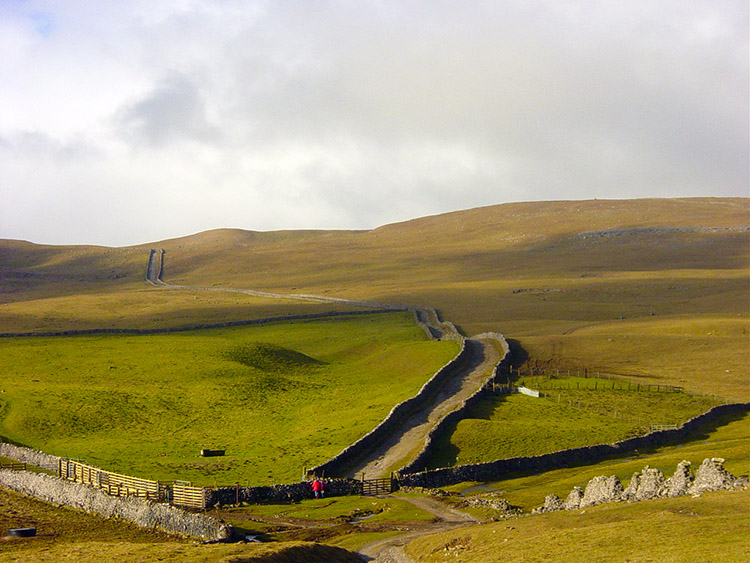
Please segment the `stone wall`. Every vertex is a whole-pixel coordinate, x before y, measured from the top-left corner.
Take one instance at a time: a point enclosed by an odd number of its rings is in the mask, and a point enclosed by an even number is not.
[[[604,444],[578,448],[574,448],[537,456],[508,458],[484,463],[458,466],[427,471],[410,473],[405,470],[399,471],[399,485],[404,486],[434,488],[469,481],[483,482],[500,480],[511,474],[530,474],[544,472],[566,467],[572,467],[598,463],[606,458],[631,453],[641,449],[647,449],[680,443],[685,440],[693,433],[725,416],[745,413],[750,411],[750,402],[717,406],[704,413],[689,420],[677,429],[660,431],[610,444]]]
[[[191,514],[166,504],[156,503],[136,498],[113,497],[96,488],[63,480],[49,475],[24,471],[10,471],[2,470],[0,474],[0,485],[25,495],[34,497],[43,501],[98,514],[106,518],[119,518],[145,528],[158,529],[172,534],[197,538],[206,541],[216,541],[228,538],[230,534],[229,529],[224,523],[214,517],[202,514]]]
[[[251,487],[239,486],[233,486],[213,488],[208,492],[207,503],[208,507],[219,505],[233,505],[241,503],[257,504],[268,503],[277,503],[298,502],[304,499],[313,498],[313,494],[310,481],[303,481],[298,483]],[[362,494],[362,481],[351,479],[324,479],[325,489],[325,496],[344,496]]]
[[[104,334],[116,334],[143,335],[180,332],[218,328],[222,328],[253,325],[260,325],[277,322],[300,320],[309,320],[340,317],[398,312],[405,312],[409,308],[393,306],[393,308],[387,308],[357,311],[340,311],[271,317],[266,318],[218,323],[167,328],[142,329],[110,328],[72,330],[48,332],[32,332],[0,333],[0,338],[27,337],[72,336],[80,336]]]
[[[453,376],[456,369],[464,365],[468,358],[469,350],[464,340],[461,350],[454,358],[427,381],[416,395],[396,405],[378,426],[335,456],[322,464],[309,470],[307,475],[316,475],[321,476],[342,474],[360,458],[382,441],[400,424],[420,408],[422,404],[431,399],[439,390],[447,379]]]
[[[51,471],[57,471],[58,465],[59,457],[25,447],[18,446],[8,443],[0,442],[0,457],[6,458],[38,467]]]

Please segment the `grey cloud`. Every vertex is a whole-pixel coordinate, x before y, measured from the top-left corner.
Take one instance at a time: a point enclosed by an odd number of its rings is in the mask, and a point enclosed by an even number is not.
[[[205,142],[217,140],[220,136],[217,128],[207,120],[205,101],[193,78],[177,73],[173,73],[166,77],[143,98],[120,109],[115,120],[123,137],[137,141],[144,141],[153,146],[162,146],[173,141],[190,140]]]
[[[748,195],[748,6],[740,0],[638,0],[614,2],[519,0],[454,2],[427,0],[356,2],[292,0],[285,2],[190,3],[119,5],[115,16],[101,6],[95,18],[100,39],[111,31],[108,56],[116,53],[113,96],[95,107],[110,108],[97,125],[89,115],[83,131],[66,131],[73,119],[61,120],[57,131],[39,130],[37,141],[8,129],[0,119],[0,154],[13,148],[20,187],[37,181],[38,154],[64,154],[79,138],[99,148],[99,174],[91,176],[85,155],[70,151],[67,163],[46,175],[43,181],[93,193],[104,208],[129,186],[142,186],[127,209],[154,207],[145,198],[180,203],[180,214],[161,224],[160,236],[228,225],[247,228],[344,227],[365,228],[420,215],[513,200],[688,195]],[[79,55],[89,44],[81,44],[67,56],[59,55],[80,75],[98,70],[84,67]],[[74,19],[59,17],[69,37],[75,37]],[[34,151],[34,142],[52,142],[42,151]],[[135,229],[123,217],[121,232]],[[114,177],[110,191],[96,190]],[[158,237],[138,233],[138,241]],[[71,96],[85,97],[71,85]]]

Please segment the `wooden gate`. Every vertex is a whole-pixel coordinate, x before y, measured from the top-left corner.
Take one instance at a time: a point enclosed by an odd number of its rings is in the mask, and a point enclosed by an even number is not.
[[[180,481],[175,481],[173,485],[172,493],[172,504],[185,508],[198,509],[205,509],[206,505],[206,490],[201,487],[194,487],[190,482]]]
[[[393,492],[393,478],[385,478],[381,479],[362,479],[362,496],[373,496],[381,494],[388,494]]]

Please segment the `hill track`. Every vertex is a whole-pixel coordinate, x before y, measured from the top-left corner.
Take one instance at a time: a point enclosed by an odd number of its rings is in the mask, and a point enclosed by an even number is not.
[[[417,454],[419,448],[424,444],[430,430],[441,420],[482,387],[493,369],[501,359],[499,350],[488,340],[467,340],[466,345],[469,351],[469,360],[467,364],[458,368],[452,376],[431,401],[423,405],[421,409],[405,420],[399,429],[391,434],[388,440],[381,444],[379,448],[371,452],[348,472],[347,476],[352,477],[378,478],[388,475],[391,471],[401,468]]]
[[[400,499],[408,502],[420,509],[430,513],[435,517],[435,521],[423,526],[415,526],[403,533],[368,543],[357,550],[357,554],[365,561],[376,563],[415,563],[405,552],[403,548],[407,543],[420,536],[448,531],[468,525],[480,523],[474,517],[430,497],[407,497],[395,495]]]

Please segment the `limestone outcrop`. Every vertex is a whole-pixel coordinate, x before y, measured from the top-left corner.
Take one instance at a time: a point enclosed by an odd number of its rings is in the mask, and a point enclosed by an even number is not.
[[[673,476],[667,479],[660,470],[647,466],[641,471],[634,474],[625,490],[617,476],[599,476],[591,479],[584,489],[575,486],[564,502],[555,494],[547,495],[543,506],[534,509],[531,513],[536,514],[561,510],[574,510],[605,503],[618,502],[635,502],[665,497],[676,497],[686,495],[699,495],[705,492],[736,489],[747,485],[748,480],[736,478],[723,467],[725,460],[721,458],[712,458],[704,460],[693,479],[690,469],[692,463],[684,460],[679,463]]]

